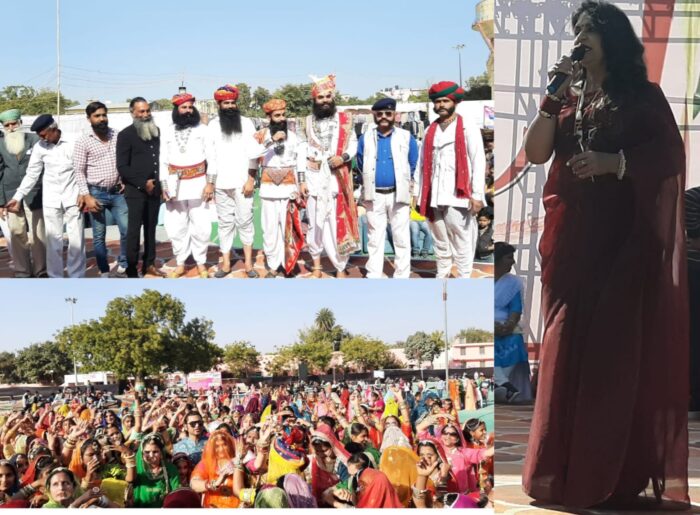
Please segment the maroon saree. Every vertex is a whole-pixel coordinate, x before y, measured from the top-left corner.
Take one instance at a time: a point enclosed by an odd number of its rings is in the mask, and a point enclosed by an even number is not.
[[[688,399],[688,314],[683,201],[685,170],[684,148],[674,117],[659,86],[648,83],[636,101],[614,111],[606,108],[584,111],[584,127],[598,127],[590,138],[590,150],[615,153],[622,149],[626,157],[626,175],[620,182],[614,175],[596,177],[595,182],[575,178],[566,163],[577,147],[574,135],[575,102],[572,98],[559,116],[555,144],[555,156],[544,191],[545,225],[540,244],[542,259],[542,311],[545,323],[537,397],[523,476],[524,491],[537,500],[574,507],[587,507],[609,501],[618,505],[632,504],[644,489],[653,499],[689,503],[687,477],[688,443],[687,415]]]

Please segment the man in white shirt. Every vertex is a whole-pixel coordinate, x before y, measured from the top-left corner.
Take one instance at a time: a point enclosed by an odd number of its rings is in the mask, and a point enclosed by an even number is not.
[[[307,150],[306,180],[309,192],[307,207],[309,226],[307,237],[308,248],[313,259],[313,277],[320,278],[322,274],[321,256],[324,250],[335,269],[337,278],[347,277],[346,270],[349,254],[359,248],[359,227],[350,168],[350,164],[357,150],[357,139],[351,115],[344,112],[337,112],[335,101],[335,76],[330,75],[321,79],[316,79],[311,92],[313,99],[313,113],[306,118]]]
[[[79,195],[73,164],[74,141],[64,136],[51,115],[43,114],[35,120],[30,129],[42,139],[33,148],[26,174],[12,199],[6,206],[8,211],[17,213],[24,199],[38,181],[42,177],[43,204],[47,249],[47,272],[50,278],[64,278],[63,241],[63,227],[65,223],[69,242],[66,267],[69,278],[84,278],[86,266],[84,228],[81,209],[83,202]]]
[[[486,163],[482,137],[479,128],[456,113],[456,105],[462,100],[464,91],[454,82],[441,82],[430,87],[429,96],[439,117],[427,130],[418,163],[420,172],[416,174],[417,203],[421,216],[428,216],[437,262],[437,277],[442,278],[448,277],[455,265],[458,277],[467,278],[471,276],[478,238],[478,226],[475,217],[484,205],[485,173]]]
[[[251,279],[260,276],[253,268],[253,243],[254,237],[253,206],[257,160],[263,149],[255,139],[255,127],[251,120],[242,116],[237,104],[239,90],[234,86],[228,84],[219,88],[213,95],[219,106],[219,118],[210,123],[208,129],[216,151],[217,165],[210,173],[216,174],[216,207],[218,222],[219,245],[222,255],[222,261],[214,277],[223,278],[231,272],[231,252],[235,236],[237,231],[243,245],[246,275]]]
[[[295,227],[288,227],[288,212],[297,213],[296,205],[290,206],[300,195],[305,196],[309,193],[305,180],[306,149],[293,131],[288,130],[286,118],[286,101],[279,99],[272,99],[262,107],[270,121],[269,127],[258,132],[257,139],[265,146],[265,152],[262,157],[262,170],[260,192],[262,207],[263,246],[268,268],[267,277],[275,277],[281,266],[290,271],[301,249],[303,237],[286,240],[285,235],[287,231],[293,232]]]
[[[207,278],[206,258],[211,231],[211,221],[208,204],[214,197],[215,174],[210,174],[209,170],[216,169],[216,159],[214,145],[207,127],[200,123],[200,115],[194,105],[195,97],[188,93],[184,93],[173,96],[173,124],[168,126],[163,130],[160,149],[160,179],[163,197],[166,203],[165,228],[171,240],[178,267],[168,276],[174,278],[180,277],[185,274],[185,263],[190,254],[194,258],[200,278]]]

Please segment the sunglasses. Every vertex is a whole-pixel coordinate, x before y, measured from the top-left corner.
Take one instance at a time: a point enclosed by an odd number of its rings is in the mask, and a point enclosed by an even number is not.
[[[393,118],[395,115],[395,111],[374,111],[374,114],[378,117],[382,118],[380,117]]]
[[[187,424],[191,427],[203,426],[203,422],[201,421],[192,421],[194,422],[190,422]]]

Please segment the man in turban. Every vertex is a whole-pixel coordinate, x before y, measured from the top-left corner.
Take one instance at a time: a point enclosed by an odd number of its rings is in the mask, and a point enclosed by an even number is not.
[[[294,132],[288,129],[286,117],[286,102],[281,99],[273,99],[264,104],[263,108],[269,120],[269,126],[258,132],[257,138],[265,147],[265,152],[262,158],[262,170],[260,192],[262,207],[263,246],[268,268],[267,277],[274,277],[283,265],[285,273],[291,273],[303,245],[304,241],[299,218],[299,203],[308,192],[305,180],[306,151]]]
[[[320,278],[322,274],[321,257],[324,250],[336,270],[336,277],[341,278],[348,276],[345,271],[350,253],[359,248],[359,229],[350,166],[357,149],[357,138],[354,131],[352,118],[349,114],[337,112],[335,102],[335,77],[331,75],[321,79],[315,79],[311,93],[313,100],[313,113],[306,118],[307,154],[306,177],[309,195],[307,206],[309,229],[307,236],[308,247],[313,259],[313,277]]]
[[[79,204],[80,197],[73,162],[73,153],[75,141],[62,133],[51,115],[45,114],[38,116],[30,128],[42,140],[33,146],[25,177],[6,206],[9,212],[19,213],[24,200],[41,180],[43,213],[46,231],[47,263],[47,273],[50,278],[64,277],[63,238],[63,229],[65,224],[69,242],[65,267],[70,278],[79,278],[85,276],[86,262],[83,219]]]
[[[408,278],[410,274],[410,215],[411,183],[418,159],[418,145],[409,131],[394,126],[396,110],[396,100],[389,98],[382,98],[373,105],[372,110],[376,126],[369,129],[359,138],[357,157],[357,164],[363,175],[362,199],[367,212],[369,258],[366,266],[368,278],[383,278],[384,254],[387,222],[390,223],[395,251],[394,278]]]
[[[211,230],[211,220],[208,203],[213,200],[215,179],[216,160],[214,144],[206,126],[200,123],[200,115],[194,104],[196,98],[187,92],[173,96],[172,125],[166,126],[161,137],[160,156],[160,179],[163,198],[166,202],[165,227],[171,240],[176,259],[177,268],[169,275],[175,279],[185,274],[185,263],[190,254],[194,258],[200,278],[208,278],[208,272],[206,266],[207,253]]]
[[[430,87],[429,96],[434,105],[434,110],[439,117],[427,130],[419,159],[420,172],[416,174],[417,203],[420,215],[428,217],[437,259],[437,277],[447,278],[455,265],[457,277],[470,278],[478,239],[478,227],[475,217],[484,205],[485,175],[486,162],[482,138],[479,128],[469,120],[456,113],[457,104],[463,99],[464,91],[454,82],[440,82]]]
[[[46,239],[42,205],[41,184],[39,180],[25,198],[18,213],[7,212],[4,207],[15,193],[26,173],[32,149],[39,139],[35,134],[27,134],[21,131],[21,112],[17,108],[0,113],[0,122],[3,128],[4,137],[0,138],[0,224],[9,243],[9,247],[13,262],[15,277],[46,277]]]
[[[253,266],[253,245],[254,237],[253,206],[255,183],[257,172],[257,158],[262,154],[262,149],[255,139],[255,126],[251,120],[242,116],[237,104],[240,91],[234,86],[227,84],[217,89],[213,97],[218,104],[219,118],[211,122],[208,127],[210,138],[214,143],[217,157],[217,163],[210,173],[216,176],[216,206],[218,221],[219,244],[222,255],[222,261],[214,277],[223,278],[231,272],[231,252],[236,231],[240,237],[243,247],[246,275],[250,278],[259,277]]]

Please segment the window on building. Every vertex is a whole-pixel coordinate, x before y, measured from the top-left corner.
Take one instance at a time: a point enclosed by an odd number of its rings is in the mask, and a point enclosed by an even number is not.
[[[485,355],[485,347],[481,346],[479,348],[479,354],[481,355]]]
[[[465,356],[466,354],[466,348],[462,347],[461,349],[460,347],[460,354],[461,356]]]

